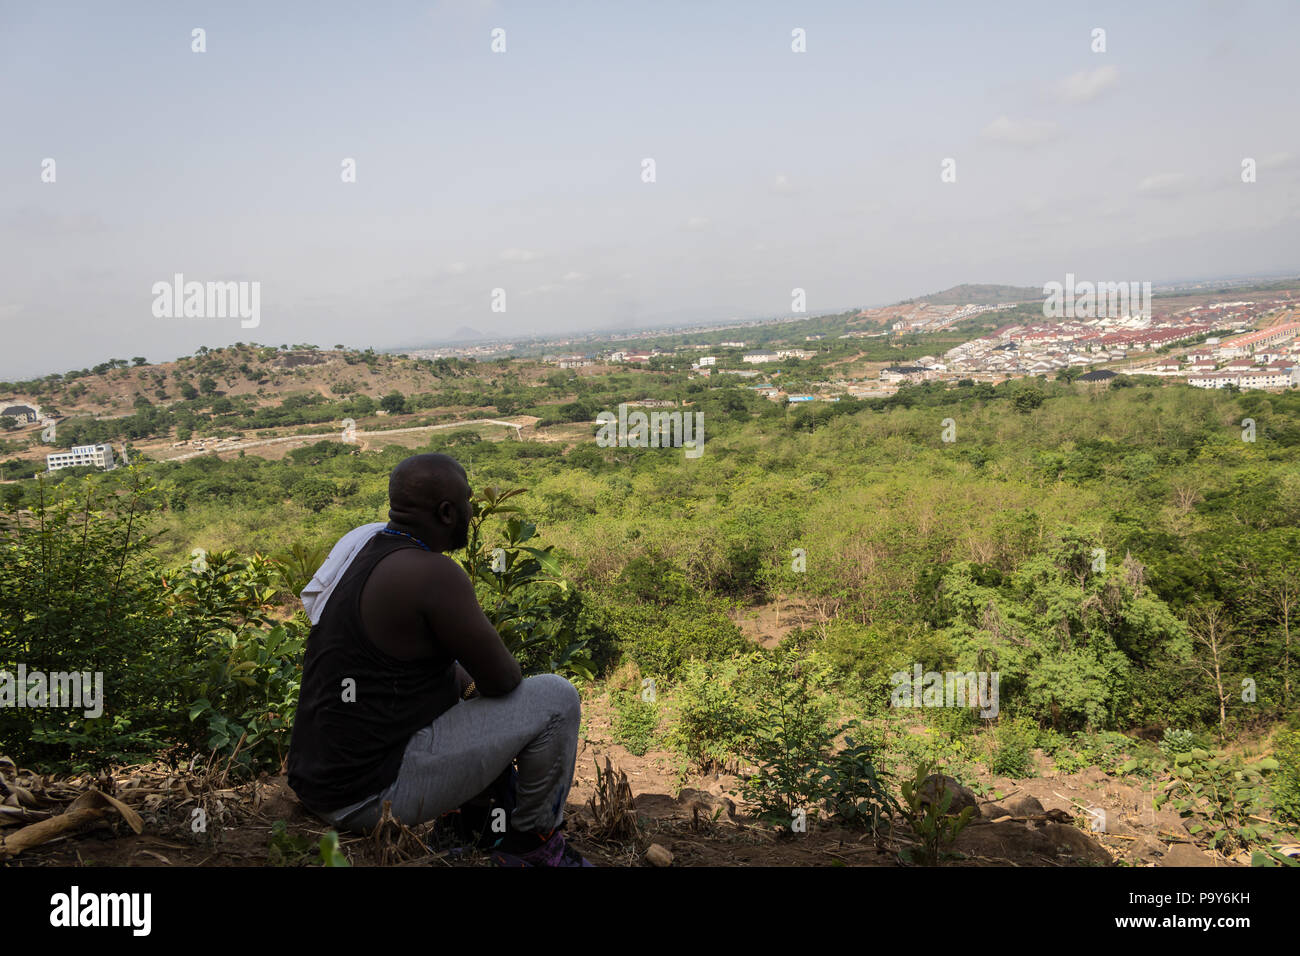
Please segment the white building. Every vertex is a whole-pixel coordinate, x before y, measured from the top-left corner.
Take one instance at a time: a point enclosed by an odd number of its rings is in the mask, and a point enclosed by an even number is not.
[[[108,444],[95,444],[97,445],[74,446],[67,452],[47,454],[47,470],[51,472],[69,467],[92,466],[111,470],[116,467],[112,447]]]
[[[698,364],[700,367],[715,366],[717,361],[716,356],[703,356],[699,359]]]
[[[770,351],[759,351],[745,354],[742,359],[742,362],[756,364],[777,361],[778,359],[777,353]]]

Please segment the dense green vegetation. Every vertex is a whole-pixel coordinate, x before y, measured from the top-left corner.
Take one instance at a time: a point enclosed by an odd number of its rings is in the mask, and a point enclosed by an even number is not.
[[[1251,846],[1265,837],[1242,820],[1264,807],[1293,821],[1300,770],[1292,737],[1281,736],[1273,762],[1237,766],[1215,748],[1295,717],[1297,662],[1293,641],[1300,588],[1300,394],[1215,394],[1120,377],[1107,392],[1046,380],[906,388],[890,399],[783,408],[741,388],[690,382],[684,396],[706,415],[706,453],[693,460],[678,449],[599,448],[592,442],[483,442],[473,432],[441,433],[424,450],[445,450],[466,463],[480,500],[480,533],[466,563],[489,613],[530,668],[610,681],[617,713],[615,734],[636,751],[660,742],[680,753],[684,770],[748,766],[746,796],[774,817],[805,806],[837,818],[875,821],[898,809],[880,781],[935,760],[959,776],[977,763],[1005,776],[1034,774],[1037,749],[1065,769],[1096,763],[1112,771],[1145,752],[1147,771],[1210,780],[1218,773],[1255,774],[1247,806],[1205,810],[1195,789],[1176,797],[1222,830],[1224,846]],[[385,514],[387,473],[410,449],[368,451],[326,440],[274,462],[250,457],[139,465],[127,475],[56,477],[7,486],[0,669],[19,659],[113,673],[113,716],[17,728],[32,712],[5,712],[5,738],[30,733],[30,757],[75,764],[164,749],[240,751],[250,765],[276,762],[291,715],[304,624],[289,597],[340,533]],[[891,710],[891,674],[922,669],[999,672],[1000,718],[987,734],[973,712]],[[743,609],[776,601],[797,603],[805,620],[775,651],[756,651],[732,621]],[[592,383],[580,400],[606,409],[645,392],[616,376]],[[1170,730],[1162,752],[1120,734],[1150,727]],[[487,569],[486,553],[500,544],[513,556],[506,577]],[[660,690],[657,701],[638,696],[646,677]],[[196,548],[206,549],[206,569],[190,564]]]

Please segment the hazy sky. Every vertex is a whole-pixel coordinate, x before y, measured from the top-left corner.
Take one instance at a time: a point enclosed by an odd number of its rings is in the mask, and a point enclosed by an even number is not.
[[[896,300],[968,282],[1129,281],[1300,269],[1300,81],[1296,60],[1300,4],[1250,2],[1139,4],[772,2],[216,2],[0,3],[0,378],[43,374],[141,354],[155,361],[234,341],[387,347],[425,343],[463,326],[504,335],[685,320],[790,314],[792,288],[806,289],[808,314]],[[260,327],[243,330],[237,318],[155,318],[152,285],[178,273],[192,280],[260,282]],[[506,313],[490,311],[492,289],[506,289]],[[344,158],[356,160],[356,183],[340,181]],[[1256,183],[1241,182],[1245,157],[1257,161]],[[206,30],[206,53],[192,52],[192,29]],[[940,181],[945,157],[956,161],[956,183]],[[505,29],[505,53],[492,53],[492,29]],[[806,53],[792,52],[794,29],[806,30]],[[656,182],[642,182],[644,158],[655,160]],[[1105,29],[1106,53],[1092,52],[1096,27]],[[55,182],[42,182],[43,160],[55,160]]]

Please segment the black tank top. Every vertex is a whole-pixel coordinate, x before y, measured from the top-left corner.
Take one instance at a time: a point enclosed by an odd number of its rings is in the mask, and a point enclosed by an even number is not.
[[[408,738],[458,702],[458,689],[453,658],[436,645],[433,658],[405,661],[386,654],[368,638],[362,625],[360,602],[363,587],[378,562],[398,550],[418,547],[405,538],[378,533],[355,557],[328,600],[324,612],[308,636],[299,701],[287,764],[289,785],[303,803],[314,810],[328,812],[354,804],[388,787],[397,777]],[[343,684],[349,677],[356,685]]]

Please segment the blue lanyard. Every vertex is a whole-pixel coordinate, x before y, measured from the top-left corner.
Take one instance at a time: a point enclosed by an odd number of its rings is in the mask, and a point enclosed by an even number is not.
[[[384,528],[379,532],[385,534],[403,536],[413,541],[426,551],[433,551],[423,541],[405,532],[393,529]]]

